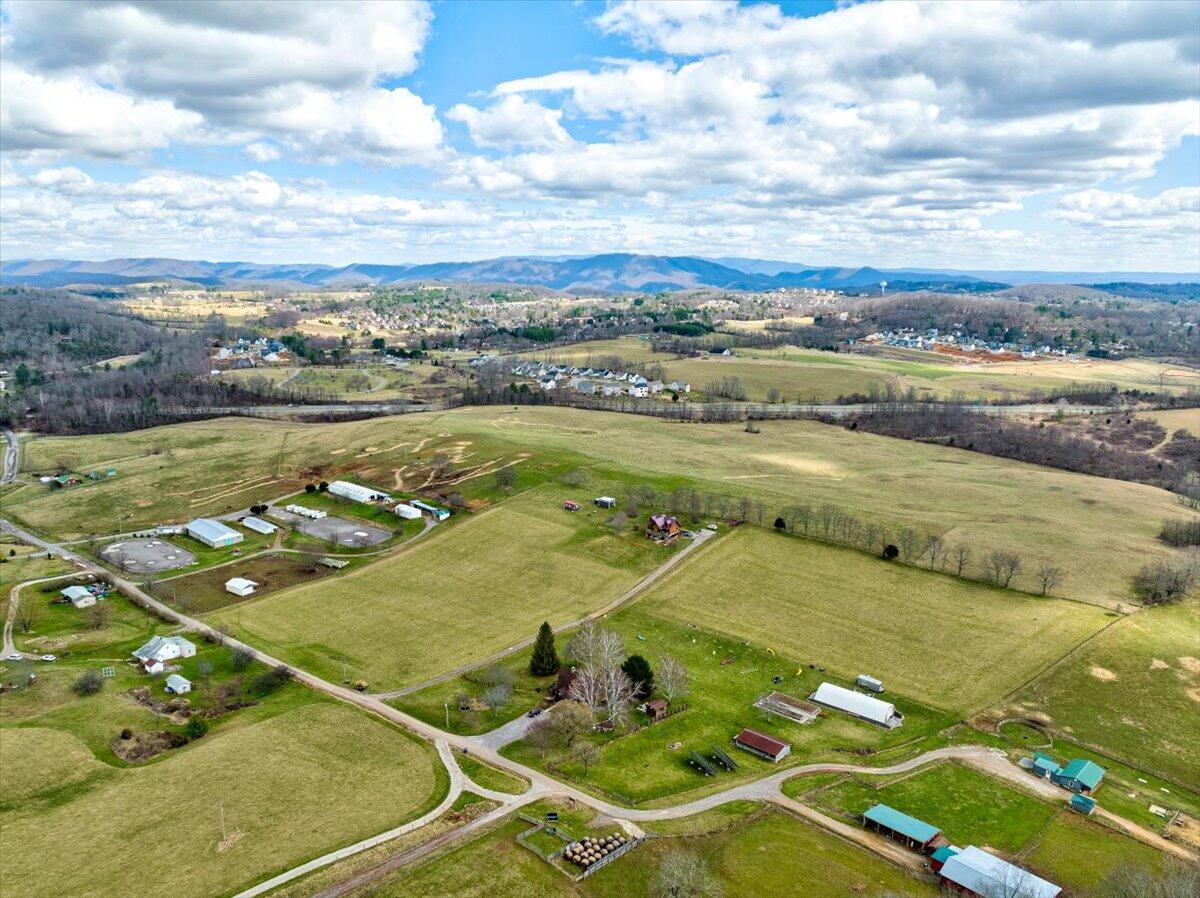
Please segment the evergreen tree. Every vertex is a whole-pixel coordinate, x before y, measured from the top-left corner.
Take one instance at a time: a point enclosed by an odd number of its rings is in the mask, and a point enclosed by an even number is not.
[[[636,654],[628,657],[621,666],[622,670],[634,684],[640,697],[646,697],[651,694],[653,683],[653,674],[649,662],[642,656]]]
[[[530,673],[535,676],[546,676],[556,673],[561,663],[556,652],[554,634],[548,622],[543,622],[538,632],[530,661]]]

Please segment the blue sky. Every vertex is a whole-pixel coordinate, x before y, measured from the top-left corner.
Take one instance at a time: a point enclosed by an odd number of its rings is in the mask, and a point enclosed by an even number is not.
[[[0,164],[3,258],[153,255],[258,261],[431,261],[504,255],[622,251],[777,258],[812,264],[1180,271],[1200,270],[1200,3],[780,3],[528,2],[148,4],[0,1]]]

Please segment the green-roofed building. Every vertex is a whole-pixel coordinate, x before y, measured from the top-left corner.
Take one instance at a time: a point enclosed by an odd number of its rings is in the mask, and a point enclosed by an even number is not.
[[[1100,784],[1105,774],[1105,769],[1088,759],[1073,759],[1060,771],[1052,777],[1054,782],[1076,793],[1089,793],[1094,791]]]
[[[876,804],[863,813],[864,823],[870,828],[914,850],[929,854],[946,842],[938,828],[883,804]]]

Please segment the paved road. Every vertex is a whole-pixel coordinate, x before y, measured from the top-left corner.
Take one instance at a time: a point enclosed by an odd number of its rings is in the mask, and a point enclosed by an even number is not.
[[[859,767],[847,764],[812,764],[788,768],[773,775],[669,808],[649,809],[624,808],[560,782],[543,772],[508,759],[477,738],[449,733],[387,705],[378,698],[325,680],[305,670],[293,667],[295,679],[314,689],[351,704],[404,727],[437,745],[453,781],[464,782],[461,771],[455,776],[456,763],[444,753],[450,748],[468,751],[485,762],[530,781],[531,787],[523,796],[550,796],[573,799],[618,821],[647,822],[688,816],[737,800],[779,801],[781,784],[788,778],[802,773],[853,772],[878,775],[908,771],[934,760],[956,759],[1003,776],[1025,788],[1041,788],[1037,779],[1016,769],[998,750],[973,745],[944,747],[884,768]],[[117,590],[163,619],[234,648],[244,649],[269,666],[283,665],[281,661],[220,632],[200,620],[184,615],[142,591],[136,584],[99,567],[70,550],[41,539],[0,518],[0,528],[29,543],[59,553],[94,573],[105,575]],[[1115,818],[1128,833],[1161,850],[1189,860],[1195,857],[1185,848],[1120,818]],[[474,786],[473,791],[490,794]],[[373,838],[387,841],[383,834]]]
[[[19,468],[19,443],[13,431],[3,427],[2,432],[5,444],[3,475],[0,479],[0,484],[6,484],[12,482],[15,478]]]
[[[560,633],[578,626],[589,620],[597,620],[632,600],[682,562],[688,555],[716,534],[712,531],[702,530],[687,544],[656,568],[641,579],[625,593],[603,607],[585,616],[554,628],[554,633]],[[531,646],[537,637],[531,637],[509,647],[425,681],[398,689],[374,694],[376,698],[387,699],[397,698],[455,678],[469,671],[485,667],[499,661],[517,651]]]

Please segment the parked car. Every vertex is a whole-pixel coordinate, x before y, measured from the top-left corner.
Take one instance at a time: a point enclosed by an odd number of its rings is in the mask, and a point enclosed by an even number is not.
[[[44,662],[53,662],[57,660],[57,656],[53,654],[44,654],[40,656],[40,660]]]
[[[719,528],[716,523],[710,523],[706,529],[710,531],[715,531]]]
[[[10,661],[22,661],[24,656],[20,652],[15,652],[5,656],[5,660]]]
[[[542,709],[539,707],[534,707],[527,713],[527,717],[534,718],[538,716],[542,713]]]
[[[682,537],[690,539],[695,538],[696,535],[694,531],[686,530],[682,530],[681,533]]]

